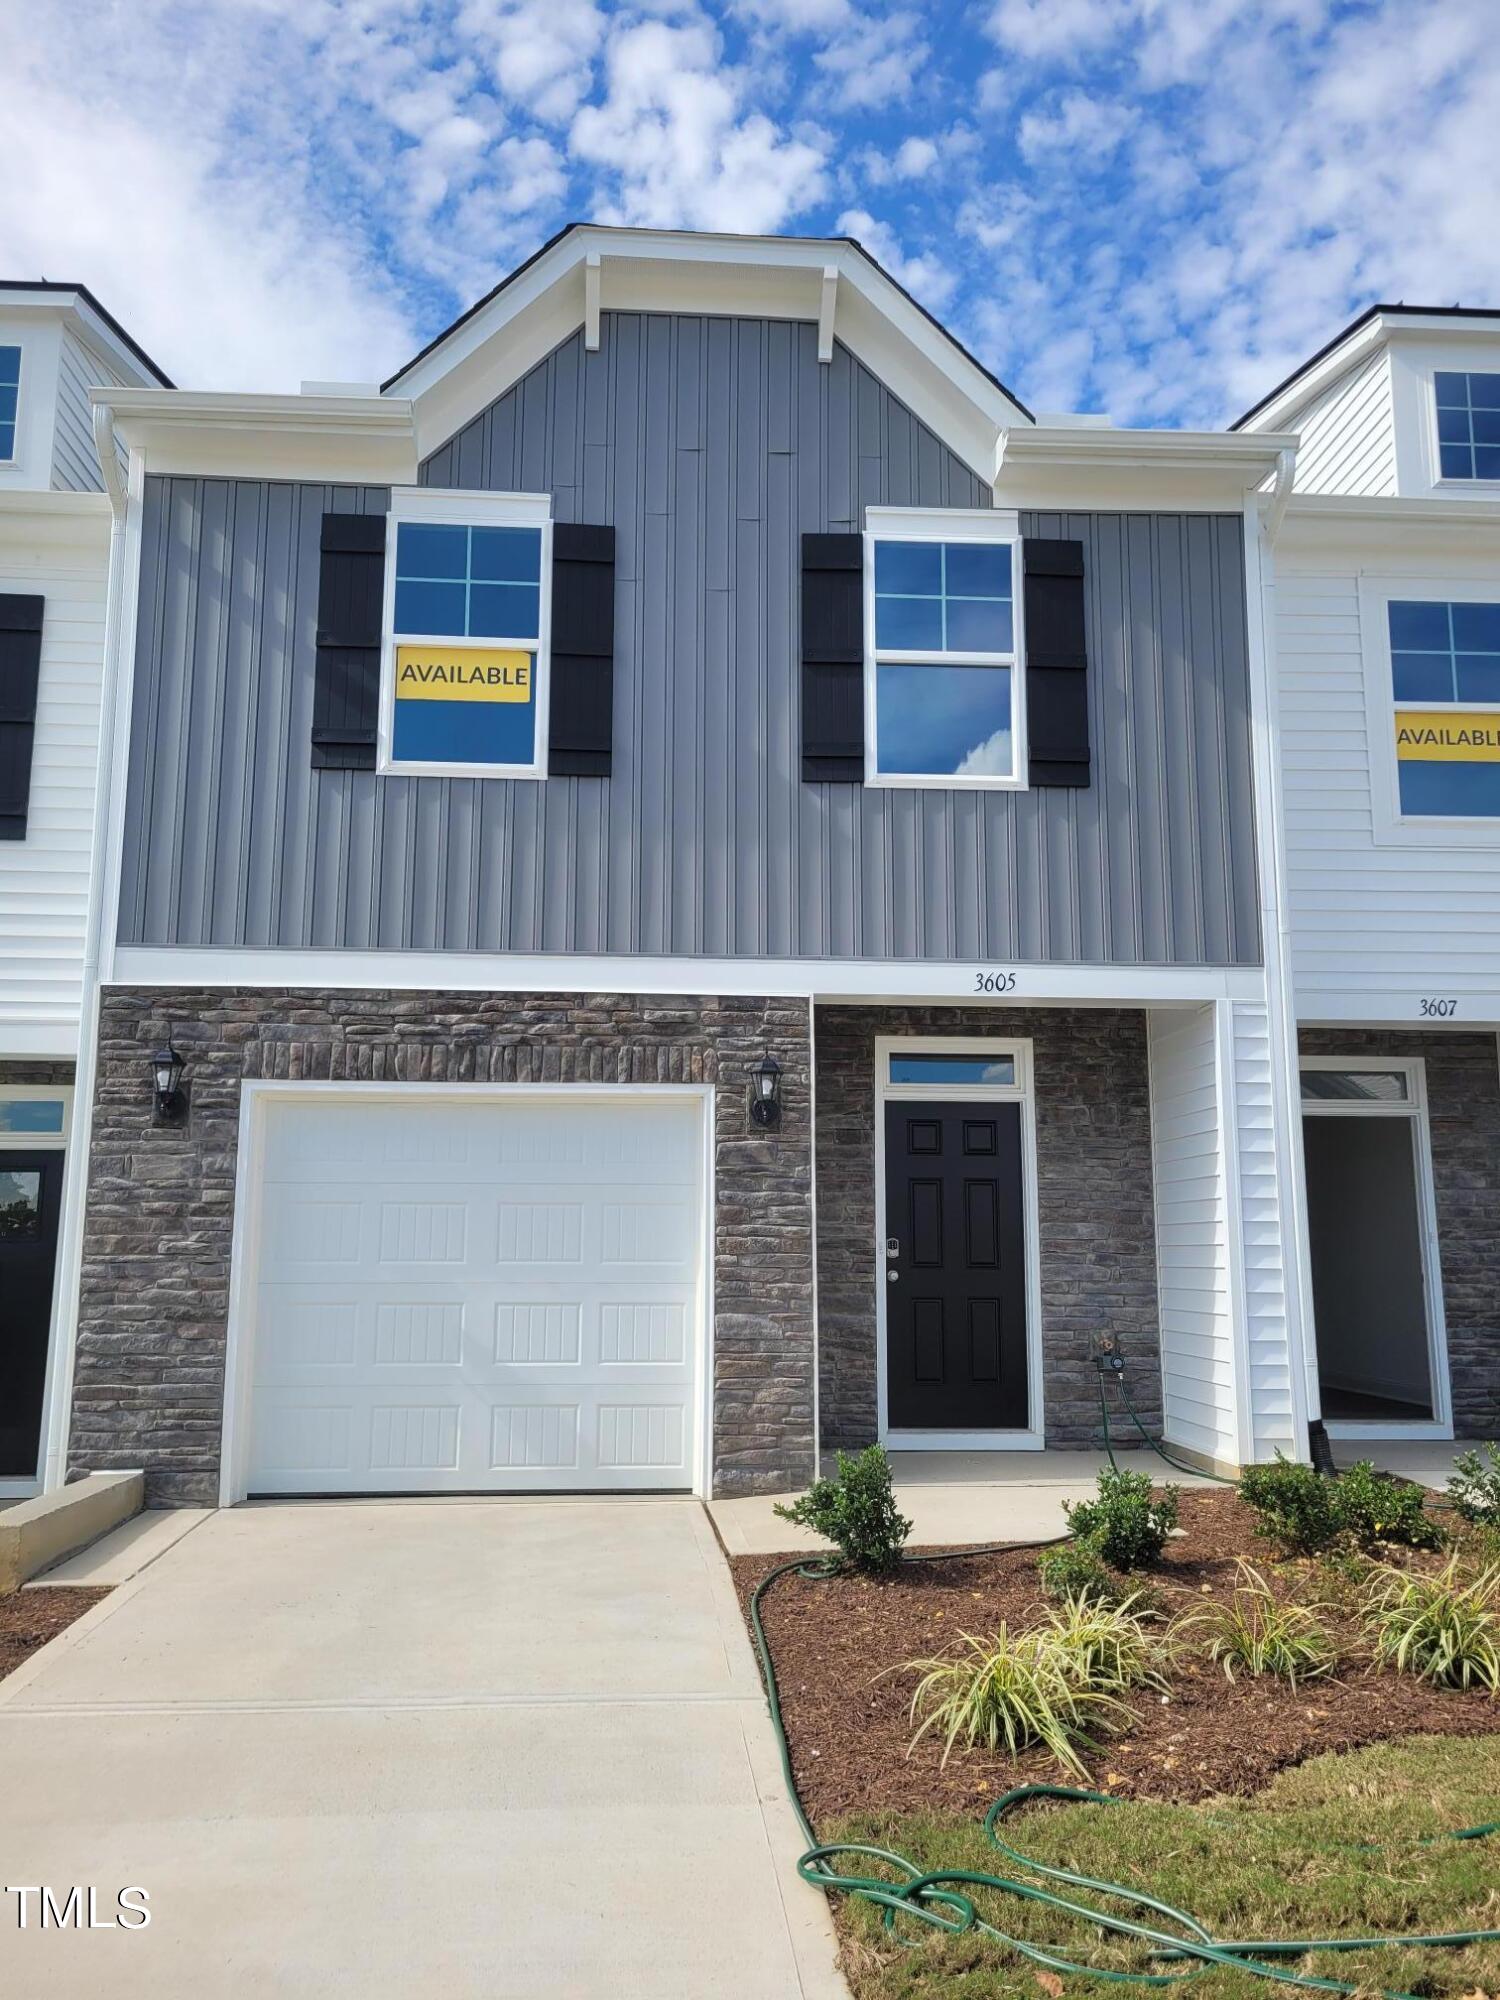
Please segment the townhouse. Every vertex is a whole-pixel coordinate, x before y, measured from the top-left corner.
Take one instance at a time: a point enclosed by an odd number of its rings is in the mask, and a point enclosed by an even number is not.
[[[1309,1338],[1306,1399],[1334,1435],[1367,1439],[1494,1436],[1500,1428],[1500,862],[1500,314],[1477,309],[1374,306],[1238,422],[1239,434],[1295,431],[1301,440],[1274,511],[1275,655],[1285,833],[1282,882],[1300,1052]]]
[[[119,447],[96,425],[88,394],[94,384],[167,386],[167,379],[84,286],[0,280],[0,1499],[35,1491],[47,1451],[42,1422],[62,1352],[57,1334],[67,1289],[57,1280],[63,1218],[77,1215],[82,1178],[68,1144],[85,975],[112,515],[104,478],[118,476]]]
[[[1296,1060],[1277,907],[1267,550],[1289,435],[1132,432],[1028,410],[853,243],[569,228],[383,385],[310,384],[299,397],[203,395],[129,384],[95,391],[97,421],[128,449],[108,696],[115,708],[94,1007],[80,1068],[76,1134],[90,1162],[73,1331],[50,1404],[70,1468],[145,1465],[154,1501],[227,1502],[252,1493],[592,1488],[742,1491],[799,1484],[828,1444],[1004,1451],[1094,1439],[1100,1343],[1119,1344],[1140,1410],[1179,1447],[1226,1466],[1308,1444],[1295,1188]]]

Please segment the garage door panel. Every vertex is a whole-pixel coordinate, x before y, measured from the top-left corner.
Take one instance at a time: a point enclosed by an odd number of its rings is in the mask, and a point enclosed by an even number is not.
[[[540,1098],[415,1105],[383,1099],[356,1106],[296,1102],[270,1108],[264,1159],[261,1266],[256,1292],[250,1491],[309,1492],[690,1486],[699,1342],[700,1187],[665,1177],[675,1158],[690,1177],[702,1152],[697,1108],[621,1100],[562,1105]],[[619,1176],[632,1160],[643,1169],[634,1181]],[[416,1180],[391,1168],[426,1167]]]

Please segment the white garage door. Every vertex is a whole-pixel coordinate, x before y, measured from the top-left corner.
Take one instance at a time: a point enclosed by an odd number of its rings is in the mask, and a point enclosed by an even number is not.
[[[485,1096],[337,1095],[267,1102],[263,1127],[246,1489],[251,1493],[691,1487],[700,1347],[703,1148],[700,1101],[630,1093]]]

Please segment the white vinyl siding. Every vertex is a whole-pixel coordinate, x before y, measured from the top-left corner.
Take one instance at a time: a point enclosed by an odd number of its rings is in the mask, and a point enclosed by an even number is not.
[[[1228,1224],[1214,1005],[1186,1011],[1154,1010],[1147,1016],[1165,1435],[1172,1442],[1229,1463],[1238,1457]]]
[[[108,542],[107,522],[93,542],[24,557],[9,539],[0,548],[0,592],[44,595],[45,601],[27,838],[0,844],[0,1053],[74,1055],[78,1036],[101,690]]]
[[[1389,353],[1383,349],[1346,373],[1285,427],[1300,434],[1294,486],[1297,493],[1389,498],[1397,493],[1396,434]]]
[[[96,386],[118,386],[124,378],[90,346],[85,346],[69,328],[62,330],[57,387],[51,482],[54,490],[94,491],[103,489],[94,438],[89,390]]]
[[[1293,1456],[1301,1456],[1289,1346],[1287,1248],[1288,1215],[1278,1174],[1273,1101],[1273,1063],[1266,1006],[1256,1002],[1230,1003],[1238,1194],[1252,1459],[1265,1460],[1278,1448]]]
[[[1458,995],[1462,1022],[1464,996],[1476,996],[1474,1018],[1492,1019],[1500,978],[1500,878],[1494,846],[1378,838],[1372,769],[1373,731],[1393,727],[1389,702],[1371,718],[1362,635],[1359,581],[1353,570],[1301,569],[1284,559],[1278,563],[1277,628],[1279,698],[1293,966],[1299,1017],[1344,1010],[1376,992],[1412,996],[1402,1018],[1418,1019],[1418,997]],[[1430,587],[1413,584],[1408,594],[1443,595],[1442,571],[1434,565]]]

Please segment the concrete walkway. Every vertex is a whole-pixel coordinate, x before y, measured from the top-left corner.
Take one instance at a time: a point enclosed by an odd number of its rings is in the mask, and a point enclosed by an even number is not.
[[[901,1510],[913,1523],[912,1546],[953,1545],[1001,1541],[1041,1543],[1066,1534],[1065,1504],[1095,1495],[1098,1471],[1109,1462],[1101,1451],[1046,1450],[1038,1452],[892,1453],[896,1497]],[[795,1495],[714,1500],[709,1507],[725,1547],[735,1555],[821,1548],[821,1539],[782,1520],[773,1510],[777,1499],[790,1501]],[[1119,1466],[1186,1487],[1212,1483],[1191,1474],[1174,1472],[1151,1452],[1117,1451]]]
[[[94,1885],[101,1920],[126,1885],[150,1891],[149,1929],[47,1930],[16,1928],[16,1897],[0,1895],[0,1990],[33,2000],[242,1995],[558,1999],[833,2000],[844,1993],[823,1898],[794,1878],[800,1840],[784,1796],[754,1664],[723,1561],[697,1502],[626,1499],[275,1504],[211,1513],[175,1540],[148,1525],[133,1532],[155,1557],[0,1687],[0,1844],[7,1884]],[[130,1567],[136,1550],[99,1547],[93,1566]]]

